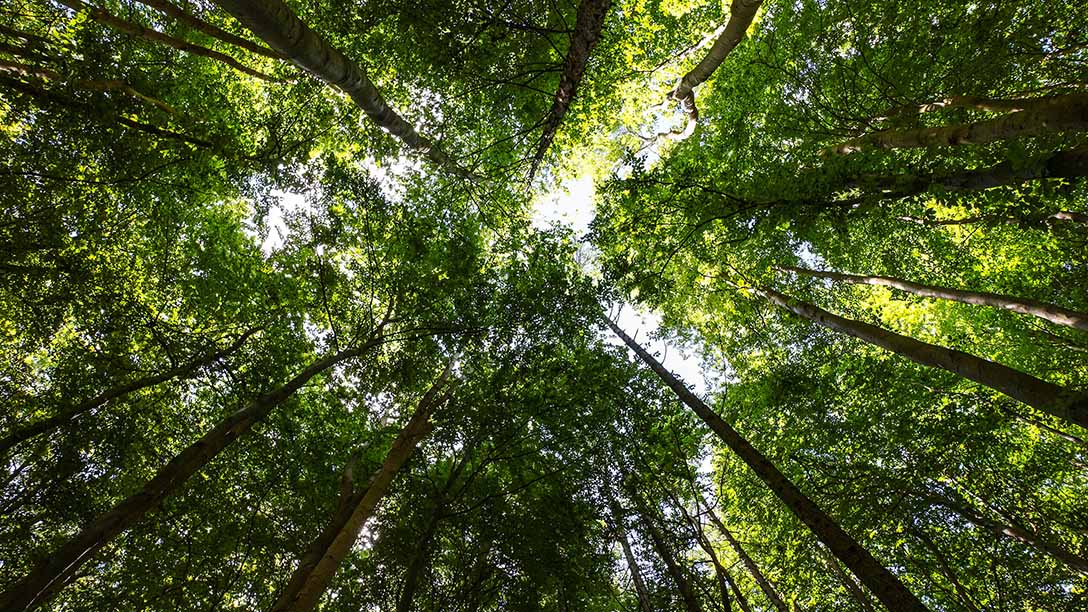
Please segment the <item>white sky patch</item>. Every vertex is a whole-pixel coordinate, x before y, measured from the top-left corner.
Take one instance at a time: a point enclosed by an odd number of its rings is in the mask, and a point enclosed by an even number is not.
[[[391,162],[380,164],[371,156],[359,162],[360,167],[365,170],[367,174],[377,182],[385,198],[393,203],[401,203],[406,192],[404,185],[403,177],[409,174],[417,174],[424,171],[423,161],[419,157],[400,155]]]
[[[267,257],[284,245],[289,236],[290,231],[285,220],[285,216],[308,210],[310,206],[304,194],[275,190],[270,193],[277,198],[278,202],[270,206],[268,213],[263,220],[266,231],[261,245],[262,253]]]
[[[577,179],[564,181],[557,190],[538,197],[534,203],[532,224],[534,228],[542,230],[557,226],[565,226],[571,228],[578,237],[585,236],[595,215],[595,184],[592,174],[586,170]]]
[[[690,350],[685,350],[675,344],[656,337],[660,327],[661,317],[655,313],[643,313],[628,305],[624,305],[616,322],[620,328],[653,355],[670,371],[686,384],[694,387],[694,392],[700,396],[704,396],[709,388],[700,359]],[[609,337],[607,341],[613,344],[623,345],[621,340],[608,332]]]

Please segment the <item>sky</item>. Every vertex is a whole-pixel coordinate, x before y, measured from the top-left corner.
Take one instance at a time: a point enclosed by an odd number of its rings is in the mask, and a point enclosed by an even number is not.
[[[625,332],[658,358],[664,366],[688,384],[693,385],[696,394],[705,395],[708,388],[699,359],[694,351],[685,349],[674,342],[669,342],[656,337],[661,319],[656,313],[640,311],[630,304],[624,304],[620,310],[617,323]],[[595,185],[591,174],[587,172],[576,178],[563,182],[557,189],[537,197],[534,203],[533,225],[539,229],[545,229],[554,225],[570,227],[578,237],[585,237],[594,216]],[[611,343],[623,345],[618,338],[613,337],[606,339]]]

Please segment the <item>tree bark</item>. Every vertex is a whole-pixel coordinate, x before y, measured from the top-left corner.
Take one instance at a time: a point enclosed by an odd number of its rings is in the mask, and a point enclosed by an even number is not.
[[[992,225],[1014,225],[1022,227],[1038,227],[1043,229],[1052,230],[1061,223],[1073,223],[1088,224],[1088,214],[1071,211],[1059,211],[1050,215],[1017,217],[994,215],[984,215],[954,219],[946,219],[942,220],[908,216],[895,217],[899,220],[932,227],[979,224]]]
[[[176,378],[187,379],[200,368],[216,361],[238,350],[258,329],[251,329],[242,334],[236,341],[226,348],[204,356],[185,364],[155,375],[145,377],[114,387],[78,404],[40,421],[23,426],[10,433],[0,441],[0,456],[18,444],[61,426],[87,412],[125,397],[129,394]]]
[[[1000,112],[1007,113],[1024,111],[1045,102],[1046,98],[993,98],[974,96],[952,96],[932,102],[918,105],[903,105],[888,110],[880,119],[904,115],[914,115],[937,111],[947,108],[967,108],[989,112]]]
[[[977,606],[952,569],[947,559],[937,546],[935,542],[921,529],[912,527],[911,530],[923,543],[926,548],[934,554],[941,568],[941,571],[952,585],[955,592],[968,612],[981,612],[981,609]]]
[[[855,601],[864,612],[876,612],[868,597],[860,586],[847,574],[843,570],[832,554],[825,548],[819,547],[820,552],[824,555],[828,566],[850,594]]]
[[[221,41],[269,58],[280,60],[285,59],[283,56],[268,48],[226,31],[187,12],[182,8],[166,0],[137,0],[138,2],[158,10],[205,34]]]
[[[699,545],[709,557],[715,572],[719,588],[723,612],[731,611],[731,598],[729,594],[730,584],[725,567],[721,563],[710,541],[706,536],[700,523],[692,516],[678,499],[670,493],[675,506],[679,509],[693,532]]]
[[[773,464],[654,358],[610,320],[606,319],[608,325],[659,377],[693,412],[703,420],[726,445],[752,469],[787,507],[867,586],[888,609],[894,612],[904,611],[921,612],[928,610],[896,577],[848,534],[814,502],[810,499]]]
[[[244,408],[231,415],[171,460],[141,489],[96,518],[50,556],[39,562],[27,576],[10,587],[0,598],[0,610],[14,612],[34,609],[41,605],[66,583],[93,554],[138,521],[148,512],[187,483],[189,478],[198,472],[236,439],[247,432],[273,409],[282,403],[317,375],[342,362],[360,355],[382,343],[378,337],[372,337],[366,344],[325,357],[313,363],[280,388],[260,396]]]
[[[1023,111],[1009,113],[995,118],[971,123],[931,128],[880,131],[843,142],[825,150],[826,154],[839,155],[872,150],[937,146],[981,145],[1012,138],[1036,136],[1059,132],[1076,132],[1088,129],[1088,94],[1073,93],[1038,99]]]
[[[768,288],[761,288],[761,293],[771,302],[786,310],[820,325],[852,336],[905,357],[920,364],[943,369],[1003,393],[1017,400],[1069,422],[1088,427],[1088,397],[1003,365],[964,352],[927,343],[868,324],[835,315],[816,306],[785,295]]]
[[[438,396],[449,379],[451,369],[447,368],[439,378],[424,395],[413,415],[395,440],[382,465],[372,475],[366,487],[352,494],[300,560],[289,581],[287,587],[272,608],[272,612],[306,612],[314,609],[340,564],[354,545],[363,527],[387,491],[393,479],[412,454],[420,440],[433,429],[429,419],[433,410],[448,398],[449,394]]]
[[[694,591],[683,570],[673,557],[672,552],[666,543],[663,535],[658,528],[642,500],[637,499],[641,521],[649,536],[653,547],[666,566],[668,572],[680,594],[687,612],[701,612],[701,607],[695,595]]]
[[[1026,163],[1002,162],[991,166],[949,174],[919,175],[863,176],[847,182],[846,187],[871,191],[876,190],[875,195],[883,199],[900,198],[921,194],[934,187],[951,192],[978,191],[1006,186],[1014,186],[1029,182],[1050,179],[1072,179],[1088,176],[1088,149],[1077,148],[1050,152]],[[1075,220],[1076,213],[1068,213],[1074,217],[1067,218],[1062,211],[1044,220],[1060,221]]]
[[[379,91],[359,66],[327,42],[298,18],[282,0],[215,0],[216,4],[226,10],[275,51],[318,78],[344,92],[375,123],[398,139],[415,152],[422,154],[438,165],[466,178],[475,178],[470,172],[459,166],[435,143],[420,134],[387,104]]]
[[[801,275],[848,283],[890,287],[919,296],[954,301],[974,305],[990,306],[1037,317],[1056,324],[1088,331],[1088,314],[1075,311],[1037,300],[987,292],[977,292],[922,284],[887,276],[867,275],[855,275],[788,266],[784,266],[779,269]]]
[[[736,583],[728,571],[724,571],[724,576],[733,594],[734,598],[737,602],[742,612],[753,612],[747,598]]]
[[[136,37],[156,43],[163,44],[181,51],[216,60],[244,73],[269,82],[280,82],[276,78],[256,70],[247,67],[228,55],[167,35],[158,31],[120,18],[99,7],[89,6],[80,0],[56,0],[61,4],[77,12],[84,10],[96,21]]]
[[[614,523],[613,527],[623,550],[627,564],[632,576],[632,580],[642,612],[653,612],[648,590],[627,536],[624,514],[615,498],[609,497],[609,504]]]
[[[728,54],[742,42],[761,5],[761,0],[732,0],[730,8],[730,17],[722,33],[716,40],[708,53],[698,64],[682,77],[676,88],[671,94],[671,98],[679,102],[683,111],[688,115],[688,128],[684,130],[689,135],[698,119],[698,112],[693,89],[706,81],[724,61]]]
[[[565,60],[562,74],[550,109],[544,122],[542,135],[533,158],[528,181],[532,182],[541,163],[554,138],[563,118],[568,110],[584,74],[591,53],[600,38],[606,16],[611,4],[611,0],[581,0],[578,7],[575,26]]]
[[[755,562],[747,553],[741,544],[725,526],[713,511],[709,511],[708,516],[725,538],[760,588],[779,612],[788,612],[788,608],[781,596],[765,576]]]

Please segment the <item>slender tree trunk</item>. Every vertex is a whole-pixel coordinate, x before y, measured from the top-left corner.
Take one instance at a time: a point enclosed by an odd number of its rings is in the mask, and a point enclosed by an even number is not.
[[[441,506],[435,510],[430,518],[423,534],[416,544],[413,557],[406,570],[403,584],[401,588],[396,607],[396,612],[410,612],[416,589],[430,553],[430,545],[441,519]]]
[[[700,523],[692,516],[678,499],[670,493],[675,506],[679,509],[693,532],[699,545],[710,559],[714,569],[719,588],[722,610],[726,612],[731,611],[731,598],[729,594],[729,582],[726,569],[721,563],[710,541],[706,536]]]
[[[155,375],[144,377],[107,390],[96,396],[75,405],[52,416],[16,429],[0,440],[0,456],[18,444],[61,426],[92,410],[123,398],[131,393],[157,385],[175,378],[185,379],[191,377],[197,370],[226,356],[239,349],[258,329],[253,329],[246,332],[227,348],[204,356],[185,364]]]
[[[888,110],[881,119],[904,115],[914,115],[937,111],[947,108],[968,108],[981,111],[1010,113],[1023,111],[1038,105],[1047,98],[1002,99],[973,96],[952,96],[932,102],[918,105],[906,105],[893,108]]]
[[[272,612],[307,612],[315,608],[340,564],[354,545],[363,527],[387,491],[393,479],[414,451],[419,441],[431,431],[430,416],[435,407],[443,403],[449,395],[438,396],[451,375],[448,367],[421,399],[416,411],[395,440],[383,463],[371,477],[366,487],[352,494],[339,512],[335,513],[329,524],[314,542],[293,573],[285,590],[272,608]]]
[[[85,10],[94,20],[136,37],[152,42],[165,45],[181,51],[216,60],[248,75],[270,82],[279,82],[276,78],[256,70],[247,67],[228,55],[167,35],[158,31],[120,18],[99,7],[89,6],[80,0],[56,0],[61,4],[77,12]]]
[[[761,292],[768,300],[784,309],[827,328],[842,332],[905,357],[920,364],[943,369],[1003,393],[1017,400],[1069,422],[1088,427],[1088,398],[1020,371],[964,352],[927,343],[862,322],[840,317],[811,304],[796,299],[767,288],[762,288]]]
[[[638,500],[642,522],[649,536],[653,547],[664,563],[670,576],[675,584],[680,594],[687,612],[701,612],[701,607],[695,595],[694,591],[683,570],[676,561],[662,534],[656,525],[642,501]]]
[[[277,60],[286,58],[268,48],[226,31],[187,12],[182,8],[166,0],[136,0],[144,5],[154,8],[182,22],[194,29],[228,44],[234,45],[254,53]]]
[[[700,417],[729,448],[748,465],[795,515],[869,588],[888,609],[894,612],[904,611],[921,612],[928,610],[896,577],[848,534],[814,502],[810,499],[772,463],[757,450],[731,426],[705,404],[643,348],[635,342],[610,320],[606,319],[608,325],[661,379],[696,415]]]
[[[614,523],[614,528],[623,550],[628,567],[632,576],[632,580],[642,612],[653,612],[648,590],[629,541],[626,529],[624,514],[618,503],[614,498],[610,497],[609,504]]]
[[[757,564],[748,554],[741,544],[725,526],[719,518],[713,511],[709,511],[708,516],[725,538],[738,557],[749,572],[757,584],[774,606],[780,612],[788,612],[788,608],[781,596],[762,572]]]
[[[556,134],[564,116],[569,108],[584,74],[591,53],[601,35],[605,19],[612,0],[581,0],[578,7],[574,31],[570,39],[570,45],[564,63],[563,71],[550,109],[544,122],[542,135],[533,158],[528,181],[532,182],[541,163]]]
[[[937,187],[944,191],[955,192],[978,191],[1007,186],[1016,186],[1029,182],[1050,179],[1073,179],[1088,176],[1088,150],[1079,148],[1051,152],[1025,163],[1014,163],[1006,161],[987,167],[961,171],[951,174],[917,175],[909,174],[882,176],[862,176],[848,182],[845,187],[873,191],[882,199],[907,197],[923,193],[932,188]],[[1040,220],[1046,222],[1071,220],[1060,212]]]
[[[981,145],[1012,138],[1038,136],[1058,132],[1076,132],[1088,129],[1088,94],[1074,93],[1039,99],[1027,109],[978,122],[941,127],[882,131],[855,138],[826,149],[826,154],[843,155],[861,151],[884,149],[912,148],[947,145]]]
[[[283,0],[215,0],[216,4],[226,10],[274,50],[300,67],[348,95],[357,106],[375,123],[401,141],[411,149],[426,156],[438,165],[460,176],[474,178],[471,173],[457,165],[438,145],[420,134],[388,105],[378,90],[359,66],[327,42],[296,16]]]
[[[1014,225],[1022,227],[1035,227],[1043,229],[1052,230],[1062,223],[1071,223],[1088,224],[1088,215],[1072,211],[1060,211],[1052,214],[1039,216],[1035,215],[1021,217],[994,215],[984,215],[955,219],[947,219],[941,220],[910,216],[898,216],[899,220],[932,227],[979,224],[992,225]]]
[[[968,612],[981,612],[980,608],[976,605],[973,599],[962,585],[961,581],[957,577],[944,554],[940,550],[932,539],[923,530],[916,528],[910,529],[923,543],[925,547],[933,553],[941,567],[941,571],[952,585],[957,596],[961,601]]]
[[[991,532],[999,537],[1009,537],[1046,554],[1061,562],[1070,568],[1082,574],[1088,575],[1088,559],[1077,555],[1060,546],[1054,544],[1041,537],[1037,534],[1020,526],[1007,524],[988,517],[965,504],[959,503],[939,497],[927,494],[922,497],[926,500],[944,507],[979,527]]]
[[[855,582],[853,578],[846,574],[832,554],[825,548],[819,547],[820,552],[824,555],[827,564],[855,601],[864,612],[877,612],[868,597],[860,586]]]
[[[93,554],[138,521],[148,512],[174,493],[237,438],[247,432],[259,421],[317,375],[344,361],[358,356],[380,344],[380,338],[373,337],[370,341],[356,348],[345,350],[314,362],[282,387],[259,397],[224,420],[160,469],[156,475],[138,491],[95,519],[48,557],[39,562],[27,576],[13,585],[0,596],[0,610],[15,612],[33,609],[41,605],[66,583]]]
[[[969,291],[923,284],[887,276],[865,275],[855,275],[787,266],[779,268],[800,275],[848,283],[890,287],[919,296],[954,301],[967,304],[988,306],[1037,317],[1056,324],[1088,331],[1088,314],[1075,311],[1052,304],[1031,299],[993,293]]]
[[[726,580],[733,594],[734,598],[741,610],[741,612],[752,612],[751,607],[746,597],[727,570],[723,572]]]
[[[761,0],[732,0],[730,7],[730,17],[724,29],[707,54],[698,64],[682,77],[671,97],[680,103],[683,110],[689,117],[688,124],[685,134],[690,135],[698,118],[698,112],[693,89],[706,81],[724,61],[731,51],[742,42],[761,5]]]

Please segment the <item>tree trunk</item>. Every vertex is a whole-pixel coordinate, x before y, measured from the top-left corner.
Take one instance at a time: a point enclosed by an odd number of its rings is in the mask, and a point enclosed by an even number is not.
[[[610,496],[609,503],[613,518],[615,531],[622,547],[628,567],[630,571],[638,600],[642,612],[653,612],[648,590],[627,536],[624,514],[615,499]]]
[[[888,110],[881,119],[904,115],[915,115],[930,112],[938,111],[945,108],[967,108],[990,112],[1002,112],[1007,113],[1023,111],[1037,105],[1047,98],[1002,99],[972,96],[951,96],[937,101],[918,105],[906,105],[893,108]]]
[[[753,612],[747,598],[736,583],[730,574],[723,567],[723,573],[736,601],[742,612]]]
[[[1080,213],[1073,211],[1060,211],[1047,215],[1034,215],[1021,217],[994,215],[984,215],[955,219],[946,219],[942,220],[908,216],[895,217],[899,220],[932,227],[979,224],[992,225],[1014,225],[1029,228],[1035,227],[1048,230],[1052,230],[1062,223],[1073,223],[1088,224],[1088,214]]]
[[[471,173],[459,166],[445,154],[439,146],[420,134],[388,105],[378,90],[359,66],[327,42],[298,18],[282,0],[214,0],[217,4],[236,18],[247,28],[274,50],[305,70],[345,93],[371,120],[416,152],[424,155],[438,165],[464,177],[474,178]]]
[[[779,612],[788,612],[788,608],[778,592],[764,575],[755,562],[713,511],[709,511],[708,515],[727,541],[760,588]]]
[[[532,161],[528,181],[532,182],[541,163],[573,99],[584,73],[591,53],[600,37],[611,0],[581,0],[577,12],[575,28],[570,40],[570,45],[564,63],[563,71],[550,109],[544,123],[542,135]]]
[[[923,193],[934,187],[951,192],[977,191],[1006,186],[1014,186],[1033,181],[1049,179],[1070,179],[1088,176],[1088,150],[1080,148],[1051,152],[1027,163],[1002,162],[991,166],[958,172],[953,174],[917,175],[865,176],[849,181],[845,186],[869,191],[876,190],[876,195],[883,199],[907,197]],[[1059,221],[1067,220],[1061,212],[1042,220]]]
[[[847,574],[843,570],[836,559],[826,548],[818,547],[820,551],[825,557],[826,562],[829,567],[850,594],[855,601],[864,612],[876,612],[868,597],[860,586]]]
[[[82,0],[58,0],[59,3],[77,12],[86,10],[92,19],[99,22],[131,35],[154,43],[163,44],[181,51],[216,60],[244,73],[266,81],[279,82],[276,78],[248,67],[229,56],[207,48],[184,41],[138,24],[127,21],[116,16],[101,8],[86,5]]]
[[[430,551],[430,544],[441,519],[441,506],[438,506],[432,515],[423,534],[415,545],[415,553],[405,572],[405,576],[396,605],[396,612],[411,612],[412,604],[416,590]]]
[[[0,598],[0,610],[11,612],[30,610],[42,604],[64,585],[93,554],[138,521],[148,512],[187,483],[189,478],[198,472],[230,444],[317,375],[344,361],[360,355],[382,343],[379,338],[373,337],[368,342],[356,348],[345,350],[316,361],[280,388],[260,396],[244,408],[231,415],[171,460],[141,489],[96,518],[50,556],[39,562],[27,576],[10,587]]]
[[[137,0],[138,2],[158,10],[186,24],[194,29],[228,44],[234,45],[260,55],[277,60],[285,59],[284,57],[268,48],[228,32],[187,12],[182,8],[166,0]]]
[[[1046,554],[1061,562],[1071,569],[1088,576],[1088,560],[1046,540],[1038,535],[1022,527],[1004,523],[986,516],[965,504],[959,503],[929,494],[921,496],[927,501],[944,507],[971,523],[1000,537],[1009,537]]]
[[[1088,427],[1088,398],[1009,367],[964,352],[927,343],[862,322],[844,318],[807,303],[763,287],[761,293],[773,303],[801,317],[833,330],[839,331],[898,354],[923,365],[940,368],[1001,392],[1028,405],[1069,422]]]
[[[1081,93],[1072,93],[1040,99],[1023,111],[1009,113],[995,118],[971,123],[940,127],[903,130],[889,130],[870,134],[846,141],[825,150],[826,154],[843,155],[856,152],[882,149],[913,148],[948,145],[981,145],[1012,138],[1038,136],[1058,132],[1076,132],[1088,129],[1088,95]]]
[[[941,571],[952,585],[955,592],[968,612],[981,612],[981,609],[977,606],[953,571],[947,559],[937,546],[935,542],[921,529],[912,527],[911,530],[923,543],[926,548],[934,554],[941,567]]]
[[[610,320],[606,319],[608,325],[661,379],[693,412],[703,420],[726,445],[752,469],[787,507],[868,587],[889,610],[919,612],[928,610],[896,577],[848,534],[814,502],[810,499],[772,463],[647,352]]]
[[[1057,324],[1088,331],[1088,314],[1071,310],[1055,305],[1031,299],[985,292],[977,292],[922,284],[887,276],[854,275],[789,266],[784,266],[779,269],[802,275],[848,283],[890,287],[919,296],[954,301],[967,304],[988,306],[1037,317]]]
[[[371,477],[366,487],[352,494],[303,556],[291,577],[286,588],[272,608],[272,612],[306,612],[314,609],[340,564],[354,546],[363,527],[387,491],[393,479],[414,451],[419,441],[431,431],[430,416],[434,408],[448,399],[449,393],[439,396],[449,377],[451,371],[448,367],[422,398],[415,412],[393,443],[383,463]]]
[[[720,561],[711,543],[704,533],[701,525],[683,506],[677,498],[670,493],[675,506],[679,509],[693,532],[699,545],[709,557],[715,572],[719,588],[723,612],[731,612],[731,598],[729,594],[730,582],[727,578],[727,571]]]
[[[693,89],[706,81],[723,62],[730,52],[742,42],[761,5],[761,0],[732,0],[730,8],[730,17],[722,33],[716,40],[708,53],[697,65],[684,75],[671,95],[672,99],[680,102],[682,110],[689,116],[688,127],[685,132],[689,134],[698,118],[698,112]]]
[[[159,374],[141,378],[107,390],[94,397],[79,403],[55,415],[24,426],[10,433],[0,441],[0,457],[15,445],[61,426],[89,411],[122,398],[131,393],[177,378],[187,379],[200,368],[216,361],[238,350],[258,329],[252,329],[247,331],[230,346]]]
[[[694,591],[683,570],[673,557],[670,549],[667,545],[663,535],[657,527],[641,499],[637,501],[639,506],[641,521],[649,536],[653,547],[664,563],[684,602],[686,612],[701,612],[701,607],[695,595]]]

